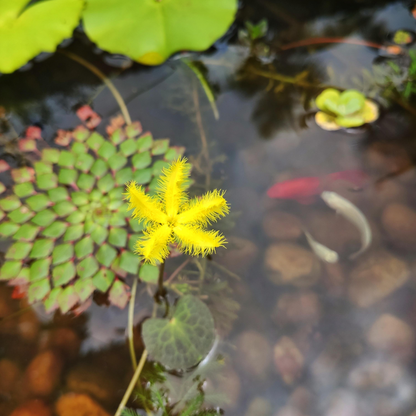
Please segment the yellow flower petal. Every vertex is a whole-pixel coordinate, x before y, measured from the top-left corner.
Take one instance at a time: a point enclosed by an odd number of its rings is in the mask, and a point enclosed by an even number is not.
[[[165,202],[166,214],[170,217],[176,216],[181,206],[186,200],[185,188],[184,184],[189,175],[190,168],[190,164],[186,163],[186,158],[180,158],[174,162],[166,169],[164,169],[159,181],[159,196],[161,200]]]
[[[229,213],[229,207],[226,200],[223,196],[225,192],[216,190],[208,192],[200,198],[193,199],[185,209],[177,216],[177,224],[191,224],[196,223],[205,226]]]
[[[136,244],[136,252],[144,258],[145,262],[155,265],[158,262],[163,262],[165,258],[169,256],[169,250],[168,245],[172,239],[172,229],[166,224],[149,229],[144,232],[144,237],[139,239]]]
[[[179,244],[179,249],[183,252],[195,256],[201,255],[205,256],[214,252],[216,248],[223,246],[226,242],[225,238],[217,231],[206,231],[197,226],[178,225],[173,230],[176,238]]]
[[[136,182],[132,181],[127,186],[126,200],[129,201],[129,205],[128,210],[134,209],[132,217],[144,222],[146,224],[150,222],[163,224],[167,222],[167,217],[165,213],[161,210],[160,202],[154,198],[150,196],[145,194],[144,189],[136,184]]]

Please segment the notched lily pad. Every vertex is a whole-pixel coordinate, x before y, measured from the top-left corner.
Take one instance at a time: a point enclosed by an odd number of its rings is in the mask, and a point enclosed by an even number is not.
[[[145,321],[142,330],[143,339],[146,347],[150,354],[155,360],[168,367],[175,369],[187,369],[199,363],[208,353],[212,347],[215,337],[214,320],[207,306],[197,298],[191,295],[186,295],[179,300],[172,316],[170,319],[152,318]]]

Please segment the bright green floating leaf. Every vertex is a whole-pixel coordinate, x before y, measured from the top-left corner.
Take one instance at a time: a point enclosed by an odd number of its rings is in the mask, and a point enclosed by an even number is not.
[[[174,369],[187,369],[199,363],[208,353],[212,347],[215,337],[214,322],[211,314],[207,306],[197,298],[191,295],[185,295],[178,302],[171,319],[152,318],[145,321],[142,330],[142,334],[145,345],[151,356],[157,361],[164,365]]]
[[[37,240],[36,240],[30,253],[30,258],[35,259],[43,258],[48,256],[52,251],[54,246],[54,240],[48,239],[39,239]]]
[[[149,151],[144,151],[146,152],[135,154],[132,158],[132,165],[137,169],[143,169],[148,167],[151,163],[152,159]]]
[[[39,226],[46,227],[50,225],[57,217],[57,216],[54,212],[49,209],[45,209],[45,210],[39,212],[32,218],[32,222]]]
[[[119,170],[115,175],[116,184],[120,186],[120,185],[124,185],[132,180],[133,180],[133,173],[131,168],[130,167]]]
[[[54,288],[49,294],[47,298],[43,302],[45,309],[47,313],[50,313],[55,310],[59,307],[58,300],[58,298],[61,293],[63,289],[59,287],[58,288]]]
[[[94,176],[90,175],[91,174],[82,173],[79,178],[77,182],[77,186],[81,189],[88,191],[89,191],[93,188],[95,181],[95,180]]]
[[[94,247],[92,239],[90,236],[87,236],[82,239],[75,244],[75,253],[78,259],[81,259],[89,255],[93,252]]]
[[[13,236],[13,239],[23,241],[33,241],[36,237],[40,230],[40,227],[38,227],[29,223],[25,224],[23,224]]]
[[[48,197],[44,194],[40,193],[27,198],[26,202],[32,210],[37,212],[43,210],[48,206],[50,205],[50,201]]]
[[[122,281],[116,280],[111,289],[109,293],[109,300],[112,304],[117,306],[122,309],[126,306],[129,299],[128,287],[121,282]]]
[[[51,189],[56,188],[58,182],[58,178],[56,174],[52,173],[48,173],[48,174],[37,175],[36,181],[38,188],[43,190],[47,190]]]
[[[43,230],[42,234],[43,236],[56,239],[62,236],[65,232],[68,226],[66,223],[60,221],[56,221]]]
[[[115,154],[117,150],[115,146],[109,142],[108,143],[107,141],[103,143],[97,153],[100,156],[106,160],[108,160],[111,156]]]
[[[74,264],[72,261],[68,261],[68,262],[61,264],[53,268],[52,274],[54,286],[61,286],[66,284],[72,280],[75,277],[76,273],[76,269]]]
[[[138,139],[137,144],[137,149],[140,153],[141,152],[148,150],[152,147],[153,142],[153,138],[151,134],[151,133],[148,132]]]
[[[13,195],[7,197],[0,200],[0,208],[5,211],[12,211],[20,207],[21,206],[21,202],[19,198]]]
[[[62,201],[53,206],[53,210],[55,211],[58,216],[63,217],[67,216],[71,213],[77,210],[76,206],[71,202],[69,201]]]
[[[185,147],[172,147],[168,149],[168,150],[165,154],[165,160],[171,161],[175,160],[184,154],[185,150]]]
[[[66,219],[68,223],[73,224],[78,224],[84,221],[85,217],[85,213],[82,212],[77,210],[70,214]]]
[[[80,191],[78,192],[72,192],[71,195],[71,199],[73,203],[77,206],[79,206],[86,205],[89,201],[88,194],[84,192]]]
[[[96,288],[102,292],[106,292],[111,285],[115,278],[115,276],[113,272],[109,270],[105,269],[101,269],[93,278],[93,282]]]
[[[20,226],[17,224],[13,222],[2,222],[4,223],[0,224],[0,236],[4,237],[8,237],[14,234],[19,230]]]
[[[110,139],[112,143],[116,145],[120,143],[125,140],[125,135],[122,129],[120,128],[118,128],[111,134]]]
[[[158,160],[153,165],[153,170],[152,172],[154,176],[158,176],[162,174],[163,169],[166,169],[170,165],[169,162]]]
[[[17,183],[22,183],[27,182],[33,180],[34,174],[34,168],[24,167],[23,168],[13,169],[11,170],[11,174],[16,184]]]
[[[159,271],[159,267],[148,264],[144,264],[140,267],[139,274],[139,278],[143,281],[150,283],[155,283],[158,281]]]
[[[111,246],[107,244],[102,244],[95,256],[98,261],[98,262],[107,267],[109,267],[117,256],[117,251]]]
[[[51,149],[47,148],[42,150],[42,160],[43,162],[52,163],[57,163],[59,159],[60,151],[57,149]],[[46,173],[51,173],[49,172],[43,172]]]
[[[33,303],[41,300],[47,296],[50,291],[50,285],[49,280],[50,279],[46,278],[33,283],[29,286],[28,293],[28,297],[29,303]]]
[[[179,0],[157,1],[115,0],[88,0],[83,16],[84,25],[87,34],[99,47],[112,53],[118,53],[126,55],[139,62],[148,65],[158,65],[162,63],[173,53],[184,50],[202,51],[207,49],[219,38],[225,33],[233,21],[237,8],[237,0]]]
[[[57,265],[68,261],[74,256],[74,248],[72,244],[68,243],[64,243],[64,244],[57,245],[53,250],[52,257],[52,263],[53,265]]]
[[[64,242],[74,241],[79,239],[80,238],[81,238],[84,233],[84,225],[82,224],[77,224],[69,226],[65,233],[64,238]]]
[[[22,260],[26,258],[32,248],[32,243],[26,242],[20,242],[20,241],[13,244],[12,244],[6,253],[5,256],[6,259],[18,260]]]
[[[337,114],[344,116],[350,115],[362,109],[364,105],[365,101],[365,96],[358,91],[354,90],[348,90],[341,93],[338,104],[337,110]]]
[[[128,251],[125,251],[121,254],[119,262],[119,267],[127,272],[132,274],[137,275],[138,270],[140,261],[140,257],[138,255]]]
[[[107,164],[104,160],[100,159],[97,159],[92,166],[90,172],[98,178],[100,178],[106,173],[108,169],[108,165]]]
[[[317,96],[316,100],[316,104],[319,109],[325,112],[331,112],[335,114],[336,114],[337,107],[339,99],[341,93],[337,90],[332,88],[327,88],[329,89],[325,89],[322,93]]]
[[[37,281],[42,279],[48,277],[49,273],[49,269],[51,262],[51,258],[45,258],[47,259],[43,259],[37,260],[31,264],[30,269],[30,278],[31,282]]]
[[[61,169],[59,173],[58,178],[59,183],[66,185],[70,185],[74,184],[77,179],[78,175],[78,171],[71,169]]]
[[[83,154],[87,154],[88,150],[87,145],[83,143],[77,142],[76,142],[72,145],[71,150],[73,153],[78,155]],[[75,165],[76,167],[76,164]]]
[[[59,166],[69,168],[73,168],[76,158],[76,156],[71,152],[64,150],[62,151],[61,152],[59,157],[58,164]]]
[[[114,180],[111,174],[109,173],[100,179],[98,181],[97,185],[100,190],[104,193],[108,192],[112,189],[114,188],[115,184]]]
[[[108,159],[108,163],[110,167],[113,171],[117,171],[119,170],[126,165],[127,161],[127,158],[123,155],[120,153],[116,153]]]
[[[89,147],[93,150],[97,152],[102,145],[105,141],[105,140],[101,135],[96,132],[94,132],[88,139],[86,142]]]
[[[138,238],[142,237],[144,235],[138,234],[133,234],[129,236],[128,245],[129,250],[133,252],[135,251],[136,247],[136,245]]]
[[[57,203],[55,202],[60,202],[68,199],[69,197],[69,195],[67,189],[63,187],[57,187],[57,188],[49,190],[48,193],[48,195],[51,201]]]
[[[19,261],[6,261],[3,265],[0,270],[0,280],[9,280],[17,277],[21,269],[22,265],[23,264]]]
[[[129,156],[133,154],[137,151],[137,144],[136,140],[132,139],[128,139],[120,145],[120,149],[124,156]]]
[[[26,7],[30,0],[0,0],[0,72],[10,73],[22,66],[41,52],[54,52],[56,48],[64,39],[72,36],[72,32],[78,23],[83,4],[83,0],[53,0],[38,2]]]
[[[126,126],[125,131],[128,138],[134,138],[138,136],[142,131],[142,126],[140,122],[136,121]]]
[[[88,172],[93,164],[94,163],[94,159],[90,154],[86,153],[80,153],[75,163],[75,167],[84,172]]]
[[[74,286],[75,291],[81,301],[81,302],[85,302],[95,290],[95,287],[92,279],[90,277],[89,279],[79,280],[77,280]]]
[[[112,244],[118,247],[125,247],[127,242],[127,232],[125,229],[121,228],[111,228],[109,234],[108,241]]]
[[[157,139],[159,140],[154,140],[152,147],[152,154],[155,155],[161,155],[165,154],[169,147],[169,144],[170,140],[168,139]]]
[[[91,237],[94,242],[98,245],[100,245],[107,239],[108,233],[108,229],[100,225],[97,225],[91,233]]]
[[[33,185],[31,182],[26,182],[24,183],[15,185],[13,188],[14,193],[20,198],[26,197],[34,194],[35,192]]]
[[[152,177],[152,168],[147,168],[145,169],[140,169],[133,172],[133,180],[137,182],[137,184],[142,185],[146,184],[150,182]]]
[[[97,263],[94,257],[90,256],[81,261],[77,266],[77,271],[79,275],[82,279],[85,279],[93,276],[97,272],[99,268]]]
[[[52,173],[53,171],[53,169],[52,164],[40,161],[36,162],[34,164],[35,171],[37,175]]]

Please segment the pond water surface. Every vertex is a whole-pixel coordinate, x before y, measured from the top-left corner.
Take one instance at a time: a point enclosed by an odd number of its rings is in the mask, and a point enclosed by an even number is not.
[[[380,49],[344,43],[295,48],[279,53],[279,46],[307,38],[327,37],[363,39],[383,44],[393,31],[404,28],[415,31],[416,23],[406,2],[379,1],[317,2],[263,0],[244,4],[236,25],[267,18],[269,25],[267,40],[273,57],[250,58],[248,49],[238,44],[235,28],[208,53],[188,58],[201,60],[216,96],[217,120],[196,76],[178,57],[155,69],[132,65],[125,59],[103,55],[78,34],[67,48],[100,68],[111,79],[125,101],[132,119],[138,121],[157,138],[169,137],[173,146],[186,146],[186,155],[194,165],[192,194],[199,195],[208,188],[224,188],[233,212],[221,226],[229,241],[228,250],[221,250],[211,259],[187,264],[171,283],[186,284],[199,273],[198,267],[206,268],[207,287],[198,293],[212,309],[217,328],[218,341],[208,363],[182,376],[169,374],[165,385],[172,404],[184,398],[199,374],[208,407],[223,409],[225,415],[266,416],[318,415],[339,416],[396,416],[416,413],[416,258],[414,254],[416,247],[416,122],[412,113],[395,104],[373,125],[357,134],[324,131],[315,124],[306,103],[320,91],[319,84],[333,85],[342,89],[353,88],[380,55]],[[0,368],[0,415],[9,415],[28,400],[38,399],[38,409],[12,415],[48,415],[51,408],[59,416],[107,414],[84,410],[97,405],[112,415],[133,375],[126,338],[127,310],[108,305],[98,296],[87,311],[78,315],[46,315],[38,305],[28,310],[25,299],[11,300],[12,288],[2,284],[0,291]],[[103,119],[97,130],[104,134],[110,119],[120,113],[112,94],[93,73],[59,52],[13,74],[0,76],[0,103],[10,119],[2,124],[1,157],[14,168],[31,163],[18,149],[15,132],[23,138],[26,126],[39,125],[46,145],[54,146],[57,129],[73,129],[80,123],[75,110],[88,103]],[[359,187],[341,178],[326,187],[348,199],[363,212],[372,229],[371,247],[353,261],[349,256],[361,247],[360,235],[355,226],[326,206],[318,196],[303,201],[270,199],[265,192],[277,182],[296,178],[319,177],[342,171],[364,171],[368,179]],[[135,308],[137,355],[144,349],[139,335],[141,321],[151,315],[153,285],[139,285]],[[340,261],[332,265],[319,260],[311,250],[302,230],[307,230],[321,243],[340,254]],[[85,402],[61,404],[60,397],[69,393],[82,393]],[[166,277],[186,260],[177,256],[166,263]],[[0,252],[6,253],[12,239],[0,240]],[[269,77],[276,73],[293,79],[285,83]],[[12,185],[5,173],[1,179],[9,190]],[[172,286],[171,297],[173,302],[179,287]],[[141,407],[138,401],[130,400],[129,407]],[[152,379],[150,365],[143,377]],[[300,78],[312,86],[298,86]]]

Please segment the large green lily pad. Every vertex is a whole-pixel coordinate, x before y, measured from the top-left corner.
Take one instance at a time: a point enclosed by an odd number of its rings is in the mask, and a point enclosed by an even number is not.
[[[0,72],[10,73],[22,66],[41,52],[53,52],[64,39],[72,36],[72,32],[78,23],[83,5],[83,0],[47,0],[28,5],[31,0],[0,0]]]
[[[165,366],[175,369],[187,369],[199,363],[208,353],[212,347],[215,337],[214,320],[207,306],[199,299],[191,295],[186,295],[179,300],[172,316],[170,319],[152,318],[145,321],[143,325],[142,334],[145,345],[151,356]]]
[[[87,0],[87,5],[83,13],[83,20],[86,33],[101,48],[110,52],[124,54],[141,63],[148,65],[158,65],[164,62],[171,54],[183,50],[201,51],[207,49],[220,37],[225,33],[233,21],[237,8],[237,0],[91,0]]]

